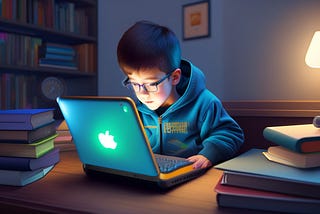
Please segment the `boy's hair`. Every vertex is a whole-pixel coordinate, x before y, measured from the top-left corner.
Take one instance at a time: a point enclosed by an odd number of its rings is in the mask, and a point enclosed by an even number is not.
[[[145,21],[139,21],[127,30],[123,35],[118,44],[117,51],[118,62],[121,68],[126,67],[126,66],[136,70],[143,69],[153,68],[157,68],[166,73],[168,73],[178,68],[179,68],[181,59],[181,51],[179,42],[176,36],[169,28],[155,24],[151,22]]]

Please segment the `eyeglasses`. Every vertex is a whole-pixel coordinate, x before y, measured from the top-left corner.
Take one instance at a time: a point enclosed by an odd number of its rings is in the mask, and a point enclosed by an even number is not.
[[[157,92],[158,90],[158,85],[162,83],[165,80],[170,77],[173,72],[173,71],[165,75],[164,77],[157,81],[152,83],[140,84],[132,82],[131,83],[128,76],[122,83],[123,85],[124,86],[128,88],[132,88],[135,92],[140,92],[142,87],[146,92]]]

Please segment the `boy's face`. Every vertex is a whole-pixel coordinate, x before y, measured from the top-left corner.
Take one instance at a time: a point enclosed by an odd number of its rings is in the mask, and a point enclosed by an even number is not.
[[[166,76],[167,74],[156,68],[151,69],[139,69],[141,70],[126,69],[126,72],[129,73],[128,77],[131,84],[135,85],[135,93],[138,99],[147,106],[150,110],[155,110],[161,107],[169,106],[175,102],[179,97],[175,87],[180,81],[181,70],[177,69],[170,74]],[[156,84],[156,90],[151,91],[147,91],[146,88],[149,89],[148,85],[155,85],[156,81],[160,84]]]

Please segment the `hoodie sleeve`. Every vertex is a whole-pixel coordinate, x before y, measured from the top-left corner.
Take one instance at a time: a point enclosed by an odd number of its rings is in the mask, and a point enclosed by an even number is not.
[[[212,100],[208,102],[199,125],[201,126],[200,133],[202,141],[203,149],[198,153],[203,155],[209,159],[213,164],[232,158],[239,150],[244,141],[244,135],[242,130],[236,122],[226,111],[219,100],[214,96]]]

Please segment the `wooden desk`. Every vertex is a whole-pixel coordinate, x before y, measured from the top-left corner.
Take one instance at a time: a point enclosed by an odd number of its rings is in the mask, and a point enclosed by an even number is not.
[[[154,187],[126,179],[116,179],[113,177],[106,177],[90,178],[85,175],[82,170],[82,166],[76,154],[73,150],[72,152],[61,152],[61,160],[50,173],[40,180],[23,187],[0,186],[0,207],[2,214],[5,209],[10,213],[52,213],[166,213],[195,213],[199,214],[204,213],[244,213],[244,210],[225,208],[217,208],[216,195],[213,189],[222,173],[222,172],[215,169],[211,169],[205,174],[198,178],[167,191],[161,191]],[[256,213],[253,211],[246,211],[246,213]]]

